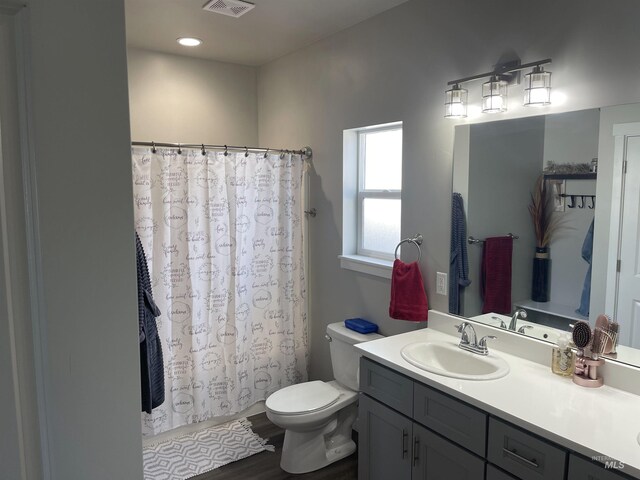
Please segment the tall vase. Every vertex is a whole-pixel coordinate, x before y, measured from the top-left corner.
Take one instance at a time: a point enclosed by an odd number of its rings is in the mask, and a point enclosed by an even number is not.
[[[536,250],[533,262],[532,289],[531,299],[536,302],[549,302],[549,285],[550,263],[549,252],[548,247],[536,248]]]

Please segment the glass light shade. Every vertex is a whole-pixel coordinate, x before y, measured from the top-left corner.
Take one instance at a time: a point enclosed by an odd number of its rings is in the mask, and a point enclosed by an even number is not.
[[[551,102],[551,72],[545,72],[542,66],[536,66],[531,73],[526,74],[524,84],[525,88],[524,93],[524,106],[540,106],[549,105]]]
[[[497,113],[507,111],[507,82],[496,77],[491,77],[490,81],[483,84],[482,87],[482,111],[485,113]]]
[[[445,91],[445,118],[462,118],[467,117],[467,97],[468,93],[466,89],[462,89],[459,85],[455,84],[450,90]]]

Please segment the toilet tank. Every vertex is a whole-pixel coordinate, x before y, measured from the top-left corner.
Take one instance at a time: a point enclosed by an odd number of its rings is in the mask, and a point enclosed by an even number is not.
[[[360,354],[354,347],[355,344],[382,338],[384,337],[378,333],[362,334],[345,327],[343,322],[336,322],[328,325],[326,330],[328,339],[330,340],[330,352],[334,377],[335,380],[342,385],[354,391],[358,391],[359,387],[359,366]]]

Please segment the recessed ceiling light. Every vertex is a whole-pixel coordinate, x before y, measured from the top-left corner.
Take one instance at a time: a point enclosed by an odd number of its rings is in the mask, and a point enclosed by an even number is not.
[[[180,45],[184,46],[193,47],[201,45],[203,43],[200,39],[192,37],[182,37],[177,39],[177,41]]]

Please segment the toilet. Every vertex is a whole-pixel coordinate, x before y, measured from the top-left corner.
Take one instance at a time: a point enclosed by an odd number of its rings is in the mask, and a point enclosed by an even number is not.
[[[284,471],[295,474],[305,473],[320,469],[351,454],[357,449],[352,439],[352,427],[357,415],[357,395],[359,380],[359,364],[360,354],[352,347],[356,344],[382,338],[380,334],[362,334],[346,328],[343,322],[328,324],[326,337],[330,344],[330,353],[335,380],[329,382],[311,381],[286,387],[273,393],[266,400],[266,413],[271,422],[285,430],[285,435],[280,466]]]

